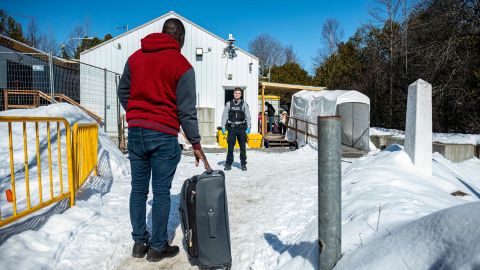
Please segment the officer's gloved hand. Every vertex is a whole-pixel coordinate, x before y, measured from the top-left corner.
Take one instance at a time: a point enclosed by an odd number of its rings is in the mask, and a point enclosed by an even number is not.
[[[226,130],[223,126],[222,129],[222,134],[226,135],[224,134],[226,134]]]
[[[251,130],[250,131],[250,127],[249,126],[246,130],[246,134],[249,134]]]

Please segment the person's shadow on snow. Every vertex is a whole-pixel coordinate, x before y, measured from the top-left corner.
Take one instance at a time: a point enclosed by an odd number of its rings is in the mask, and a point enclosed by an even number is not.
[[[317,269],[318,263],[318,246],[317,242],[306,242],[304,241],[297,244],[285,244],[277,237],[279,236],[269,233],[264,233],[264,238],[273,249],[280,254],[283,254],[284,252],[288,252],[292,258],[299,256],[305,259],[311,264],[314,269]]]
[[[180,226],[179,208],[179,204],[180,194],[174,194],[170,196],[171,199],[171,203],[168,223],[167,227],[168,241],[170,245],[175,237],[175,232],[178,226]],[[150,211],[147,216],[147,229],[150,233],[152,230],[152,209],[150,209]],[[149,199],[148,204],[151,206],[153,202],[153,199]]]
[[[232,167],[235,167],[241,169],[241,164],[238,162],[233,162],[232,165]],[[224,167],[226,165],[226,161],[221,161],[216,164],[222,167]]]

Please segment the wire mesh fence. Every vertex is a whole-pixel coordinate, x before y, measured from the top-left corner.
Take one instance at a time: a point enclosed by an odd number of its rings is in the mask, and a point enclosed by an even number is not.
[[[120,74],[104,69],[76,61],[62,59],[48,54],[38,53],[0,52],[0,110],[33,108],[59,102],[66,102],[78,107],[99,123],[104,131],[111,137],[115,137],[115,142],[121,145],[123,136],[123,117],[125,113],[119,104],[116,91],[120,77]]]

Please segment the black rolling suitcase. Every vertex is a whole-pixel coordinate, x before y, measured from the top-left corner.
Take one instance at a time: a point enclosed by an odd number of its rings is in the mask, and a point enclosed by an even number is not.
[[[229,226],[228,211],[225,186],[225,174],[221,171],[212,171],[198,175],[186,180],[182,186],[179,209],[182,228],[184,235],[184,244],[187,250],[188,259],[192,265],[196,265],[201,268],[216,269],[230,269],[232,260],[231,255]]]

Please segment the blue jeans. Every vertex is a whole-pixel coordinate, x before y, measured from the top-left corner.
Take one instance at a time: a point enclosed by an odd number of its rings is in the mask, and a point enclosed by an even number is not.
[[[272,132],[272,126],[274,122],[274,116],[269,116],[268,119],[268,123],[269,131]]]
[[[149,243],[152,248],[161,250],[167,242],[167,228],[170,209],[170,193],[171,185],[176,169],[181,157],[181,151],[177,137],[156,131],[139,127],[133,127],[128,129],[128,147],[132,178],[130,198],[130,217],[132,228],[132,238],[137,243]],[[152,230],[151,235],[146,229],[146,205],[149,189],[150,177],[152,180],[153,202],[152,207]]]

